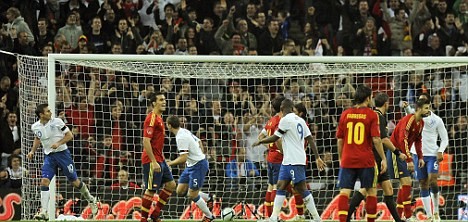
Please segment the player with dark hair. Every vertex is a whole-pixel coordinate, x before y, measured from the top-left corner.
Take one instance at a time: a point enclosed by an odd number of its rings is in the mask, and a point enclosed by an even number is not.
[[[141,222],[148,222],[148,215],[153,201],[153,197],[156,191],[163,185],[161,192],[160,190],[158,201],[154,210],[151,216],[151,221],[160,221],[160,213],[162,209],[167,202],[172,193],[176,189],[176,184],[174,180],[170,169],[165,160],[163,153],[165,130],[164,122],[162,118],[162,114],[166,109],[166,99],[164,93],[159,92],[150,96],[149,101],[153,108],[152,112],[148,114],[144,122],[143,131],[143,148],[144,148],[142,156],[143,170],[143,177],[146,189],[142,199],[141,214]]]
[[[375,96],[374,101],[376,107],[375,112],[378,114],[380,127],[380,137],[382,141],[383,146],[389,150],[397,155],[401,160],[406,160],[406,155],[402,154],[399,150],[394,147],[389,138],[387,128],[387,119],[385,116],[389,107],[389,96],[385,93],[380,93]],[[401,219],[397,212],[395,202],[393,196],[393,187],[387,172],[378,175],[377,181],[381,186],[383,190],[384,197],[384,201],[391,214],[396,222],[400,222]],[[358,191],[360,192],[355,192],[350,202],[347,221],[351,221],[351,216],[355,211],[367,194],[366,189],[363,188]],[[379,155],[374,148],[374,156],[377,163],[382,161]],[[381,171],[381,167],[379,165],[379,171]]]
[[[176,192],[177,192],[178,196],[188,196],[202,211],[205,215],[203,222],[209,222],[215,219],[214,215],[212,214],[208,202],[212,206],[214,201],[212,196],[199,191],[203,186],[207,174],[209,170],[208,162],[203,151],[203,145],[200,139],[194,135],[189,130],[182,128],[178,117],[174,116],[171,116],[167,118],[166,124],[169,131],[173,133],[176,137],[177,148],[180,155],[174,160],[168,160],[167,163],[170,167],[186,163],[186,167],[180,176]],[[209,201],[205,203],[205,199]]]
[[[448,133],[445,127],[443,120],[431,110],[428,116],[423,118],[424,124],[422,135],[422,148],[423,158],[425,162],[425,168],[415,168],[416,177],[419,181],[420,189],[421,187],[420,194],[427,217],[435,222],[440,222],[439,207],[439,188],[437,182],[438,177],[439,163],[444,159],[443,154],[449,143]],[[415,146],[412,146],[410,151],[413,157],[414,163],[420,162],[416,152]],[[406,113],[414,113],[414,110],[405,102],[402,103]],[[422,93],[419,97],[419,99],[426,99],[431,101],[431,96],[427,93]],[[440,145],[438,145],[437,141],[440,136]]]
[[[418,159],[418,167],[421,168],[425,165],[422,152],[422,132],[424,125],[423,118],[430,115],[429,106],[430,102],[426,99],[418,99],[416,105],[416,110],[414,114],[410,114],[404,117],[399,121],[392,134],[391,141],[397,149],[398,149],[407,156],[406,162],[394,157],[391,152],[387,152],[388,162],[390,169],[389,174],[392,179],[400,179],[400,188],[397,197],[397,209],[400,216],[404,210],[406,219],[411,219],[413,213],[411,207],[411,195],[412,191],[411,189],[412,185],[411,172],[413,172],[415,168],[410,150],[411,147],[414,143]]]
[[[81,181],[78,178],[74,162],[66,143],[73,139],[73,135],[69,128],[65,124],[61,118],[52,118],[52,113],[47,104],[41,104],[36,107],[35,113],[39,119],[39,120],[30,127],[35,136],[32,149],[28,154],[28,159],[32,160],[35,153],[41,144],[45,155],[42,170],[41,189],[41,209],[39,213],[33,217],[37,220],[48,220],[48,209],[50,196],[49,185],[51,180],[57,174],[57,170],[59,167],[75,188],[79,189],[81,193],[89,203],[94,218],[98,212],[97,199],[91,195],[86,185]]]
[[[282,150],[284,155],[278,175],[277,194],[274,200],[273,209],[269,221],[274,222],[278,221],[278,217],[282,207],[285,197],[287,186],[292,183],[296,191],[301,194],[305,204],[310,213],[312,214],[314,221],[321,221],[320,215],[318,214],[312,194],[307,190],[305,173],[306,155],[304,148],[305,139],[307,140],[309,145],[313,152],[316,158],[317,167],[321,170],[323,170],[325,165],[318,153],[314,140],[308,127],[303,119],[293,113],[294,103],[288,99],[284,99],[281,105],[281,111],[284,115],[281,119],[278,125],[278,128],[273,135],[255,142],[252,146],[256,146],[260,144],[267,144],[275,142],[282,138],[283,138]]]
[[[272,212],[273,206],[273,202],[276,195],[277,190],[276,185],[278,181],[278,175],[282,160],[283,160],[283,155],[278,148],[278,144],[282,141],[278,141],[277,143],[273,143],[267,144],[268,152],[267,157],[268,169],[268,185],[264,205],[266,206],[266,210],[265,215],[270,218]],[[280,110],[281,104],[285,97],[279,96],[272,100],[271,104],[275,115],[269,119],[264,128],[259,135],[258,138],[260,140],[266,137],[274,134],[277,129],[280,120],[283,114]]]
[[[378,172],[374,156],[373,149],[375,149],[382,160],[380,173],[385,173],[387,166],[380,135],[378,115],[369,107],[371,103],[372,91],[369,87],[361,85],[356,90],[354,98],[354,102],[355,106],[344,111],[340,118],[336,134],[338,141],[338,152],[340,159],[340,170],[339,179],[340,193],[338,198],[339,222],[346,222],[349,208],[348,202],[349,196],[354,187],[356,180],[359,179],[361,183],[361,187],[366,189],[367,193],[366,204],[367,221],[374,222],[377,216],[377,200],[376,196],[377,192],[376,187]]]

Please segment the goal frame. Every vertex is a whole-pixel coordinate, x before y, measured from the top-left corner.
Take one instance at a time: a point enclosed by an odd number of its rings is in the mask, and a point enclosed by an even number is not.
[[[55,85],[56,65],[56,61],[67,61],[72,63],[76,61],[92,60],[97,61],[118,61],[123,62],[127,61],[142,62],[169,62],[212,63],[268,63],[272,64],[289,63],[303,64],[324,63],[435,63],[468,64],[467,57],[424,57],[420,56],[410,57],[392,57],[388,56],[382,57],[362,57],[346,56],[342,57],[334,56],[327,57],[303,56],[217,56],[199,55],[195,56],[173,55],[128,55],[122,54],[118,55],[102,54],[59,54],[53,53],[48,55],[47,66],[47,75],[48,83],[47,90],[49,107],[52,113],[55,113],[56,89]],[[55,176],[50,183],[50,200],[55,200],[49,202],[49,220],[55,220],[55,202],[56,197]]]

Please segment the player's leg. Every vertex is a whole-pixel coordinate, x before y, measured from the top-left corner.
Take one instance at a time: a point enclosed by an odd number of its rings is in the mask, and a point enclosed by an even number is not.
[[[347,219],[348,212],[349,208],[349,204],[348,203],[350,194],[354,187],[354,185],[357,179],[357,174],[356,169],[344,168],[340,168],[339,177],[339,182],[340,192],[338,198],[338,208],[339,212],[338,213],[340,222],[345,222]]]
[[[154,173],[150,162],[145,164],[143,164],[143,178],[146,190],[145,191],[142,198],[141,215],[141,222],[147,222],[149,214],[149,211],[153,202],[153,198],[156,190],[156,187],[159,187],[158,182],[160,183],[161,177],[157,178],[158,174]]]
[[[55,176],[56,172],[57,165],[55,161],[51,156],[47,155],[45,155],[44,162],[42,169],[42,175],[40,191],[41,190],[40,196],[41,194],[41,208],[40,212],[36,215],[35,214],[34,219],[39,220],[48,220],[48,208],[49,204],[50,194],[49,188],[50,180]]]
[[[435,156],[433,157],[429,157],[425,158],[427,168],[428,172],[428,182],[431,192],[431,197],[433,205],[433,218],[435,222],[439,222],[440,220],[439,207],[439,188],[437,182],[438,176],[439,164],[436,157]]]
[[[282,207],[282,205],[286,197],[286,189],[292,178],[289,172],[289,168],[290,166],[281,165],[279,172],[278,178],[277,189],[276,194],[274,200],[272,213],[269,220],[272,221],[278,221],[278,217]]]
[[[163,208],[167,203],[169,199],[169,198],[176,189],[176,184],[174,180],[171,172],[166,162],[163,162],[159,163],[161,167],[161,172],[156,174],[161,178],[160,183],[164,184],[158,195],[158,201],[154,210],[152,214],[152,218],[155,218],[155,220],[159,220],[160,213]]]
[[[200,210],[205,214],[205,218],[202,220],[207,222],[211,221],[215,219],[212,213],[204,199],[199,195],[199,191],[203,186],[206,174],[208,173],[208,160],[202,160],[193,166],[188,168],[189,176],[189,186],[188,195],[191,200],[196,203]]]
[[[407,176],[400,178],[400,182],[401,186],[398,192],[398,197],[396,198],[400,198],[402,208],[398,208],[399,206],[397,205],[397,209],[400,214],[400,209],[404,211],[404,215],[406,219],[408,219],[412,217],[413,213],[411,209],[412,207],[411,203],[412,197],[412,181],[411,177]]]
[[[419,160],[417,155],[413,154],[413,161],[416,165],[415,166],[415,171],[416,177],[419,181],[420,191],[420,197],[422,201],[424,209],[428,218],[432,218],[432,212],[431,199],[429,189],[429,183],[428,178],[429,180],[428,173],[428,167],[431,163],[427,164],[422,168],[417,167],[418,161]]]
[[[91,208],[93,216],[94,217],[97,215],[98,211],[97,201],[95,197],[90,194],[89,190],[86,185],[81,181],[78,178],[74,162],[73,162],[70,151],[68,149],[61,152],[55,153],[54,156],[59,167],[67,178],[75,188],[77,188],[83,196],[88,202],[88,203]]]
[[[350,202],[349,204],[349,208],[348,212],[347,219],[348,222],[351,221],[351,218],[359,206],[362,201],[363,200],[364,200],[367,194],[367,192],[365,188],[361,188],[358,192],[354,192]]]
[[[297,210],[297,216],[296,221],[302,221],[305,219],[304,214],[304,200],[301,192],[298,192],[292,184],[291,183],[288,187],[288,192],[292,193],[294,197],[296,210]],[[306,184],[305,186],[307,186]]]
[[[400,216],[397,211],[396,206],[393,195],[393,187],[391,182],[389,178],[387,176],[387,179],[385,179],[380,183],[383,191],[384,199],[383,199],[392,216],[396,222],[400,222],[401,220]]]
[[[379,171],[377,165],[377,163],[374,167],[368,168],[359,169],[358,172],[358,176],[361,182],[361,187],[366,189],[367,193],[366,202],[366,204],[365,209],[366,207],[367,221],[369,222],[373,222],[376,220],[377,216],[377,189],[376,189],[378,178]]]
[[[266,217],[270,217],[273,209],[274,200],[276,195],[278,179],[279,172],[281,164],[269,163],[268,164],[268,185],[266,194],[265,199],[265,204],[266,208],[265,215]]]
[[[305,166],[292,166],[290,172],[292,175],[292,182],[294,186],[294,190],[301,196],[297,197],[299,200],[302,196],[303,201],[303,205],[305,202],[305,205],[308,210],[312,215],[314,219],[314,221],[321,221],[320,216],[316,208],[315,202],[313,197],[309,190],[307,189],[306,180]]]
[[[408,170],[406,161],[401,160],[398,158],[396,158],[400,183],[400,188],[397,195],[397,209],[399,216],[404,210],[405,218],[407,219],[411,218],[412,214],[411,206],[412,192],[412,181],[410,172]]]
[[[178,184],[177,182],[176,192],[177,196],[182,197],[184,197],[188,195],[189,184],[190,178],[189,168],[185,168],[179,177]]]

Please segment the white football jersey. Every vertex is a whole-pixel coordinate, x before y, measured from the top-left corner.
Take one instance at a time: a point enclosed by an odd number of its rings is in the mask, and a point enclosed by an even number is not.
[[[199,144],[200,139],[198,138],[194,135],[188,130],[184,128],[180,128],[176,136],[176,141],[179,152],[179,154],[184,154],[188,153],[188,156],[186,164],[188,168],[196,164],[197,162],[206,158]]]
[[[423,156],[437,156],[437,152],[444,152],[449,143],[448,133],[445,127],[445,125],[442,119],[431,111],[428,117],[423,118],[424,124],[422,135],[422,150]],[[416,154],[414,143],[411,149],[410,153]],[[437,141],[440,136],[441,141],[440,144],[440,148],[437,144]]]
[[[282,165],[306,165],[306,154],[304,148],[304,138],[311,135],[311,133],[305,121],[300,117],[293,113],[290,113],[281,118],[279,123],[278,130],[276,130],[274,134],[282,139],[283,155],[284,155]]]
[[[70,131],[63,121],[59,118],[52,118],[50,121],[43,125],[38,121],[31,126],[31,128],[35,136],[40,139],[45,154],[47,155],[54,152],[58,152],[63,151],[67,149],[67,145],[65,144],[60,145],[57,149],[52,149],[51,146],[55,143],[59,141],[64,138],[65,134]]]

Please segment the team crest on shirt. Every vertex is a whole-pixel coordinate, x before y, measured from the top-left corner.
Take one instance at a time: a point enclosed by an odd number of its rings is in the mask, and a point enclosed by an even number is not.
[[[151,129],[148,129],[147,132],[148,134],[152,134]]]
[[[42,137],[42,132],[41,131],[37,131],[36,134],[37,137],[40,138]]]
[[[427,125],[432,128],[435,124],[436,121],[433,119],[431,119],[429,123]]]

